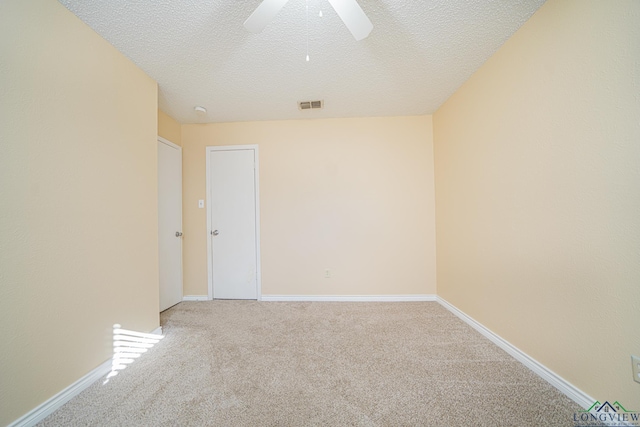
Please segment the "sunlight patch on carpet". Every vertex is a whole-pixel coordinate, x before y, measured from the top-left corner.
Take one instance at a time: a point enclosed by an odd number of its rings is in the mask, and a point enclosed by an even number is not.
[[[112,361],[112,369],[105,379],[104,384],[108,383],[110,379],[115,376],[138,358],[145,353],[161,340],[164,336],[159,334],[145,333],[123,329],[120,324],[113,324],[113,343],[114,353]]]

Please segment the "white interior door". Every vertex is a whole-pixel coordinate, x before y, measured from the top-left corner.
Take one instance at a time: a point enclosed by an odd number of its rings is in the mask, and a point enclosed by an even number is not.
[[[208,183],[209,217],[210,295],[216,299],[258,299],[259,275],[257,180],[256,164],[257,160],[257,147],[249,145],[249,148],[227,147],[208,147]]]
[[[165,140],[158,139],[158,219],[159,241],[159,290],[160,312],[182,301],[182,169],[182,157],[181,148]]]

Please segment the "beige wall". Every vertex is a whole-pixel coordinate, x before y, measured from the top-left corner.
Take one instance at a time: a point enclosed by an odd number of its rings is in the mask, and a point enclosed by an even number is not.
[[[117,322],[136,330],[149,331],[158,327],[157,200],[156,142],[157,122],[157,88],[154,82],[56,1],[47,0],[4,0],[0,4],[0,202],[0,411],[0,425],[6,425],[59,392],[108,359],[112,352],[112,325]]]
[[[164,138],[177,145],[182,145],[181,130],[181,125],[174,119],[162,111],[158,109],[158,136]]]
[[[618,401],[633,409],[640,408],[640,384],[632,381],[630,354],[640,355],[640,150],[640,66],[640,1],[548,1],[434,116],[438,294],[596,399]]]
[[[435,259],[432,128],[431,116],[415,117],[372,118],[184,125],[182,129],[183,154],[184,294],[189,295],[207,295],[206,210],[197,208],[197,199],[205,199],[205,147],[216,145],[259,144],[260,153],[260,173],[262,294],[314,295],[435,294]],[[324,268],[330,269],[332,278],[324,279]]]

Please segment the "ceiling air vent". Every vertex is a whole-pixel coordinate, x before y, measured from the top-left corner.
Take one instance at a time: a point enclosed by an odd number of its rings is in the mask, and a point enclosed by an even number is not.
[[[323,108],[323,102],[322,100],[318,100],[316,101],[302,101],[298,103],[300,111],[301,110],[319,109]]]

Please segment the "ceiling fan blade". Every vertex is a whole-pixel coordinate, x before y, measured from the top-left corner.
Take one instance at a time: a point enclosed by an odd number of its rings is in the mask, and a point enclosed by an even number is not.
[[[287,2],[289,0],[264,0],[247,19],[244,23],[244,27],[249,31],[255,33],[260,33],[266,26],[277,14]]]
[[[330,3],[349,30],[357,41],[361,40],[367,37],[374,26],[359,5],[356,0],[329,0]]]

